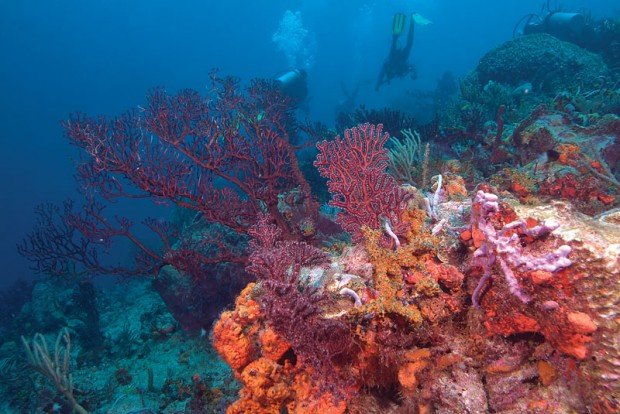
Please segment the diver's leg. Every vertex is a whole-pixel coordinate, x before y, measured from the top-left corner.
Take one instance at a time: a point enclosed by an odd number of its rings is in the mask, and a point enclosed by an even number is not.
[[[398,40],[399,36],[397,35],[393,35],[392,37],[392,41],[390,51],[390,56],[394,54],[398,49]]]
[[[408,57],[411,51],[413,45],[414,35],[414,25],[415,27],[413,16],[412,17],[410,23],[406,44],[403,50],[405,56]]]

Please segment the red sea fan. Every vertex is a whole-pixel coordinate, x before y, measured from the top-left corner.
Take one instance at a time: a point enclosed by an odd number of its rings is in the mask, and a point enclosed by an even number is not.
[[[314,164],[322,176],[328,179],[328,190],[333,196],[329,204],[342,210],[338,216],[337,222],[347,231],[352,234],[354,241],[359,241],[362,236],[360,229],[364,225],[377,229],[387,221],[396,234],[402,234],[406,229],[401,220],[401,216],[411,195],[403,189],[399,187],[394,178],[385,172],[388,158],[383,146],[390,135],[382,132],[382,125],[362,124],[345,131],[344,139],[338,136],[332,141],[323,141],[316,144],[320,152]]]
[[[295,126],[288,103],[273,84],[266,81],[256,81],[243,93],[233,78],[220,79],[214,76],[211,94],[204,98],[197,91],[183,90],[172,96],[160,88],[152,91],[144,108],[131,111],[114,119],[94,118],[77,114],[63,124],[70,142],[83,150],[84,157],[78,168],[78,177],[85,188],[95,191],[106,199],[127,198],[150,198],[158,202],[170,202],[200,213],[204,219],[224,225],[236,232],[244,234],[255,221],[258,213],[265,207],[283,231],[295,234],[277,208],[279,195],[298,186],[308,197],[310,189],[297,164],[295,149],[290,143],[289,130]],[[310,213],[314,218],[316,206],[309,202]]]
[[[36,210],[41,219],[19,247],[19,252],[31,261],[38,271],[61,276],[72,273],[82,276],[108,274],[157,276],[156,287],[184,326],[194,326],[194,320],[208,320],[214,312],[206,303],[227,302],[245,276],[239,269],[243,269],[248,258],[245,241],[248,230],[257,220],[262,211],[267,211],[286,240],[311,239],[278,208],[280,195],[294,190],[300,193],[301,202],[292,208],[295,215],[297,207],[310,221],[318,218],[318,207],[311,197],[310,188],[299,168],[292,142],[298,132],[291,104],[273,81],[256,80],[243,90],[234,78],[219,78],[213,73],[211,87],[206,97],[193,90],[182,90],[172,95],[161,89],[153,89],[144,105],[111,119],[76,114],[63,123],[68,140],[80,150],[77,175],[82,191],[88,199],[82,211],[76,211],[70,202],[64,209],[48,205]],[[108,216],[105,211],[108,202],[119,199],[132,200],[139,198],[195,211],[194,224],[206,225],[203,230],[188,228],[182,231],[157,220],[145,220],[143,225],[158,237],[146,238],[128,218]],[[136,249],[135,263],[130,266],[112,265],[106,260],[116,239],[128,240]],[[163,280],[160,274],[171,269],[167,264],[176,269],[172,276]],[[230,279],[219,277],[223,274],[231,275]]]

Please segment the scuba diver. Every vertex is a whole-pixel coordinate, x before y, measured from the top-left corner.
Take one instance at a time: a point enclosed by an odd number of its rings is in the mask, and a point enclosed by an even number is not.
[[[284,96],[288,97],[294,107],[298,106],[308,97],[307,72],[303,69],[292,69],[275,78],[276,84]]]
[[[551,7],[551,1],[547,0],[546,6],[541,12],[546,13],[543,17],[534,13],[527,14],[518,21],[513,30],[513,37],[517,37],[519,27],[523,26],[520,34],[525,35],[540,33],[546,33],[564,41],[573,43],[592,52],[600,54],[611,68],[620,68],[620,19],[606,18],[599,20],[595,20],[582,13],[561,11],[560,9]]]
[[[527,15],[528,19],[523,29],[523,35],[538,33],[547,33],[561,40],[571,42],[577,44],[581,41],[584,33],[584,29],[586,25],[584,16],[580,13],[558,12],[549,12],[543,19],[535,15]]]
[[[415,67],[407,62],[413,45],[415,14],[411,16],[409,29],[405,46],[401,49],[398,48],[398,40],[404,29],[406,22],[406,16],[402,13],[398,13],[394,16],[392,28],[392,42],[390,52],[388,56],[384,62],[375,86],[376,92],[385,83],[389,83],[394,77],[402,78],[411,73],[412,79],[415,79],[416,75]]]

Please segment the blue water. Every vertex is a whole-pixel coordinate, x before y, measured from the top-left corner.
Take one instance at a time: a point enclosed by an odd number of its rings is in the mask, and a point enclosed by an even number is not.
[[[417,29],[411,61],[418,66],[418,79],[413,82],[395,81],[377,93],[370,87],[361,90],[358,101],[372,107],[383,107],[406,89],[433,89],[439,75],[448,69],[460,77],[474,68],[479,58],[492,47],[510,38],[514,23],[525,13],[541,11],[541,0],[467,1],[458,0],[382,1],[339,0],[273,1],[150,1],[5,0],[0,3],[0,134],[3,158],[0,164],[0,250],[3,264],[1,286],[16,278],[30,276],[27,262],[16,253],[15,245],[32,227],[32,207],[43,201],[58,202],[74,194],[73,158],[76,154],[63,137],[59,122],[74,111],[111,115],[140,104],[149,88],[160,85],[171,91],[186,87],[204,90],[211,68],[220,68],[222,74],[234,75],[246,80],[255,77],[273,77],[290,65],[271,38],[286,10],[299,11],[308,36],[309,53],[313,62],[308,66],[310,94],[308,117],[331,124],[337,102],[342,99],[339,84],[344,80],[350,85],[357,81],[374,80],[389,47],[391,18],[396,11],[418,12],[434,23]],[[589,8],[595,15],[611,15],[618,7],[617,0],[563,1],[565,9]]]

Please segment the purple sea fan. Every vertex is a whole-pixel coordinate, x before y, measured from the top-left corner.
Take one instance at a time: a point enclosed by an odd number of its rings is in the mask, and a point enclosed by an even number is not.
[[[264,216],[251,232],[256,235],[251,244],[252,250],[247,271],[261,280],[259,302],[268,324],[291,345],[296,359],[312,369],[313,376],[322,390],[338,396],[348,380],[337,371],[336,363],[352,349],[353,341],[347,324],[336,318],[325,318],[323,309],[330,299],[325,293],[300,281],[301,267],[326,265],[330,256],[319,249],[303,242],[289,241],[277,241],[277,234],[268,230],[272,228]]]

